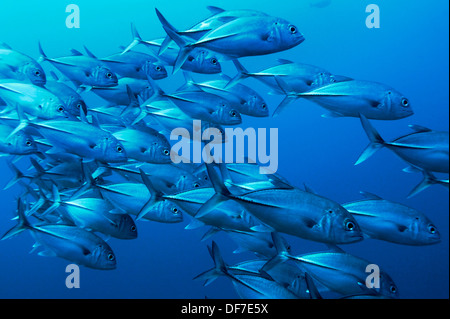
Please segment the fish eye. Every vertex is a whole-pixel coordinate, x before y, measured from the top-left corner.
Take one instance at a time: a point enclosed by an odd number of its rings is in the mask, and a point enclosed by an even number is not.
[[[155,68],[157,71],[161,71],[163,69],[159,66],[155,66],[157,67]]]
[[[175,207],[174,206],[171,210],[174,214],[178,214],[178,209]]]
[[[170,155],[170,151],[166,149],[164,149],[163,152],[163,154],[167,156]]]
[[[436,227],[434,225],[430,225],[428,226],[428,230],[431,234],[435,234],[436,232]]]
[[[389,289],[391,293],[395,294],[397,292],[397,288],[393,285],[391,285]]]
[[[404,107],[408,107],[409,106],[409,102],[408,99],[404,98],[403,98],[401,102],[402,106]]]
[[[237,112],[233,110],[232,110],[228,113],[232,116],[230,117],[236,117],[237,116]]]
[[[123,149],[121,145],[117,145],[116,147],[116,151],[119,153],[122,153],[123,151]]]
[[[334,213],[335,212],[331,209],[330,209],[326,211],[330,214]]]
[[[37,76],[40,76],[41,74],[39,70],[37,70],[33,73]]]
[[[59,107],[58,105],[57,111],[60,112],[60,113],[64,111],[64,107],[60,105]]]
[[[290,32],[293,34],[295,34],[297,32],[297,28],[295,26],[291,25],[289,28]]]
[[[108,260],[113,261],[115,260],[115,258],[114,254],[110,253],[107,255]]]
[[[27,139],[25,143],[27,147],[28,146],[31,146],[32,144],[31,140]]]
[[[131,231],[134,232],[136,231],[136,226],[134,225],[133,224],[130,228]]]
[[[268,108],[267,107],[267,106],[264,102],[262,105],[263,110],[264,109]]]
[[[216,63],[218,62],[216,58],[211,58],[211,63],[214,65],[218,64]]]
[[[112,74],[111,72],[107,72],[106,75],[106,77],[111,79],[113,75]]]
[[[189,56],[187,60],[190,62],[194,61],[194,57],[193,56]]]
[[[200,184],[196,182],[196,183],[193,184],[194,188],[196,188],[200,187]]]
[[[351,231],[355,228],[355,224],[351,221],[347,221],[345,224],[345,228],[350,231]]]

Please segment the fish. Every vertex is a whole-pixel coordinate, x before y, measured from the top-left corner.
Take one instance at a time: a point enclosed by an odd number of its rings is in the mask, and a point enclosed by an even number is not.
[[[214,262],[214,268],[194,277],[194,280],[206,280],[205,286],[209,284],[218,277],[224,275],[232,281],[234,287],[240,298],[245,299],[299,299],[299,296],[274,280],[268,275],[262,275],[254,272],[241,269],[232,268],[226,265],[222,258],[217,245],[213,240],[211,250],[211,256]]]
[[[18,132],[11,136],[11,132],[15,129],[5,125],[0,125],[0,157],[2,154],[7,155],[27,155],[35,153],[38,151],[37,146],[32,136],[24,132]]]
[[[139,96],[144,100],[146,100],[151,97],[154,93],[152,86],[145,80],[127,77],[121,77],[118,81],[116,86],[112,87],[108,87],[96,86],[88,87],[89,91],[97,95],[103,99],[109,102],[110,105],[129,105],[131,101],[130,100],[131,95],[136,98]]]
[[[185,61],[193,48],[202,47],[221,54],[229,58],[238,58],[248,56],[256,56],[279,52],[292,48],[300,44],[304,41],[304,37],[299,31],[296,26],[285,20],[280,18],[267,16],[261,16],[245,17],[233,20],[217,28],[210,31],[198,40],[190,40],[177,35],[177,31],[164,17],[156,8],[156,13],[164,29],[170,38],[176,42],[181,49],[173,70],[178,70]]]
[[[375,287],[369,288],[366,284],[368,273],[366,272],[367,266],[372,265],[373,263],[351,254],[347,253],[335,245],[329,245],[330,250],[313,253],[308,253],[297,256],[293,256],[288,253],[282,241],[277,237],[278,233],[272,233],[273,240],[277,250],[278,255],[269,260],[261,269],[261,271],[267,271],[281,263],[292,260],[305,272],[318,282],[330,289],[343,295],[368,294],[382,295],[391,298],[398,298],[399,294],[397,286],[390,276],[385,271],[380,269],[379,278],[379,288]]]
[[[276,80],[286,96],[274,112],[272,116],[277,116],[288,105],[299,98],[304,98],[314,102],[330,112],[322,117],[357,117],[361,114],[370,119],[381,120],[397,120],[412,116],[414,112],[408,99],[400,92],[391,87],[381,83],[371,81],[353,80],[337,82],[322,86],[306,92],[295,92],[282,78],[277,76]]]
[[[81,157],[84,161],[88,162],[93,160],[97,160],[101,162],[123,162],[127,160],[127,156],[124,146],[110,133],[93,124],[81,121],[69,120],[64,121],[56,120],[50,120],[38,122],[29,122],[25,118],[15,130],[21,130],[28,127],[35,129],[41,135],[50,142],[52,148],[45,153],[55,153],[66,152]]]
[[[127,157],[141,162],[156,163],[171,163],[170,154],[171,146],[166,137],[154,129],[148,128],[147,132],[142,131],[130,128],[125,128],[112,133],[113,136],[121,143],[122,143],[127,153]]]
[[[239,18],[257,16],[269,16],[265,13],[260,11],[247,9],[241,10],[225,10],[221,8],[213,6],[208,6],[207,8],[213,15],[185,30],[177,32],[180,35],[188,36],[194,39],[199,39],[203,36],[210,31],[219,27],[231,21]]]
[[[237,125],[242,123],[242,118],[240,113],[232,107],[228,101],[217,95],[205,92],[194,92],[185,91],[164,95],[168,98],[186,114],[192,118],[221,125]]]
[[[126,51],[128,52],[115,54],[99,59],[105,64],[116,74],[121,77],[130,77],[132,78],[146,80],[148,76],[155,80],[163,79],[167,77],[167,71],[162,61],[154,56],[138,51]]]
[[[300,93],[306,92],[319,87],[332,83],[352,80],[351,78],[344,76],[333,74],[326,70],[320,67],[303,63],[298,63],[284,59],[277,59],[278,65],[266,69],[255,73],[250,72],[240,63],[238,59],[234,59],[233,62],[238,72],[236,76],[228,82],[225,88],[230,88],[247,78],[253,78],[260,81],[272,89],[270,93],[283,95],[284,93],[280,87],[275,77],[282,77],[292,91]]]
[[[211,164],[207,164],[208,173],[216,194],[209,199],[196,214],[196,218],[200,218],[206,215],[219,204],[225,201],[232,200],[237,202],[241,205],[259,220],[279,232],[302,238],[324,243],[343,244],[361,241],[363,237],[360,229],[354,217],[339,204],[325,197],[307,191],[303,191],[297,188],[283,189],[272,188],[259,190],[237,195],[230,193]]]
[[[47,120],[67,117],[67,110],[63,101],[59,97],[43,87],[28,83],[9,81],[11,80],[0,80],[0,98],[4,100],[14,111],[19,105],[25,113],[34,118]]]
[[[232,230],[226,230],[225,233],[235,242],[240,246],[232,253],[239,253],[249,251],[255,253],[257,257],[269,259],[273,257],[277,254],[270,232],[248,232]],[[286,246],[288,246],[287,243],[286,241]],[[288,252],[290,249],[288,247]]]
[[[12,49],[11,47],[4,43],[0,43],[0,79],[7,79],[27,82],[39,86],[44,86],[46,83],[46,74],[41,65],[33,58],[25,54]]]
[[[191,222],[186,227],[186,229],[195,229],[207,225],[218,228],[222,230],[230,230],[250,232],[259,231],[268,231],[273,229],[268,227],[255,218],[239,204],[231,201],[217,206],[207,214],[203,216],[197,216],[198,211],[214,194],[214,189],[210,187],[199,187],[186,191],[166,194],[162,197],[172,202],[179,207],[193,218]]]
[[[165,164],[161,163],[128,163],[116,165],[110,164],[107,168],[126,176],[129,181],[142,182],[140,170],[150,177],[155,188],[159,190],[163,193],[171,194],[174,193],[181,192],[195,188],[209,186],[209,183],[182,168],[177,164],[169,163]]]
[[[62,215],[70,220],[77,226],[90,231],[97,232],[116,238],[123,239],[133,239],[137,238],[137,229],[133,220],[128,214],[115,210],[113,205],[101,198],[89,198],[89,197],[64,200],[60,198],[60,193],[54,184],[52,190],[53,194],[52,205],[44,214],[48,214],[56,210],[62,211]]]
[[[29,230],[36,241],[34,248],[41,247],[45,249],[38,254],[42,256],[56,256],[77,264],[85,266],[89,268],[105,270],[111,270],[116,268],[116,258],[114,253],[110,246],[102,239],[93,233],[73,225],[56,224],[40,225],[32,225],[25,216],[24,205],[20,197],[18,200],[18,213],[19,223],[3,235],[2,240],[7,239],[19,234],[25,230]]]
[[[417,246],[435,244],[441,242],[439,231],[432,221],[422,213],[414,209],[402,204],[383,199],[376,195],[365,192],[361,193],[367,198],[360,200],[343,204],[343,207],[347,209],[355,218],[363,233],[369,238],[377,239],[399,244]]]
[[[116,207],[130,214],[137,216],[137,220],[143,219],[163,223],[178,223],[183,221],[183,217],[182,210],[171,202],[163,198],[163,194],[155,189],[148,177],[141,171],[142,183],[119,183],[108,185],[97,185],[102,195]]]
[[[319,292],[326,292],[330,290],[319,283],[314,281],[308,273],[306,273],[297,266],[289,263],[283,263],[277,265],[266,272],[272,279],[290,290],[301,299],[322,299]],[[268,260],[265,259],[260,259],[256,260],[250,260],[238,263],[230,267],[230,269],[242,270],[255,273],[256,274],[261,274],[260,270]]]
[[[53,80],[48,80],[45,85],[45,88],[60,98],[60,99],[64,104],[66,112],[74,117],[79,115],[81,109],[87,115],[87,106],[83,98],[73,89],[69,86],[62,82],[55,73],[51,71],[50,74]]]
[[[118,76],[113,72],[100,61],[97,59],[84,55],[78,51],[72,50],[73,55],[56,58],[49,58],[44,52],[40,43],[39,44],[39,49],[40,55],[39,62],[48,61],[56,68],[74,83],[74,85],[78,87],[82,84],[88,86],[114,87],[118,84]]]
[[[392,151],[399,157],[413,167],[425,172],[424,179],[410,194],[409,198],[433,184],[438,183],[448,187],[448,182],[440,182],[434,178],[429,178],[431,172],[445,173],[449,174],[449,133],[445,131],[437,131],[418,125],[411,125],[409,126],[414,132],[397,138],[390,142],[386,142],[368,120],[365,116],[361,114],[360,119],[362,126],[370,141],[370,144],[365,149],[354,165],[359,165],[370,157],[378,150],[385,147]]]
[[[185,61],[180,67],[182,70],[203,74],[217,74],[222,72],[222,68],[219,59],[215,53],[209,50],[202,48],[194,48],[188,55]],[[168,65],[174,67],[180,50],[178,46],[169,44],[161,54],[161,47],[165,39],[143,40],[139,34],[134,24],[130,27],[132,28],[133,41],[122,53],[122,55],[126,53],[138,44],[142,44],[149,48],[160,59]]]
[[[234,107],[242,114],[255,117],[269,117],[269,109],[266,102],[264,100],[258,93],[249,87],[241,84],[238,84],[228,89],[225,88],[228,82],[227,78],[220,80],[215,80],[199,83],[194,82],[190,74],[186,72],[183,72],[187,83],[178,91],[202,91],[220,96],[227,100],[232,102]]]

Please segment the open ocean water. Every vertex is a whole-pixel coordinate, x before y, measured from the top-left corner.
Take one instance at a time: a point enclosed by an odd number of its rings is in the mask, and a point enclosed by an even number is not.
[[[259,71],[274,65],[279,58],[320,66],[335,74],[345,75],[357,79],[380,82],[392,86],[407,96],[414,111],[414,116],[394,121],[370,121],[386,141],[411,132],[408,124],[416,124],[442,131],[449,131],[449,16],[448,1],[364,0],[333,0],[323,6],[311,6],[312,0],[257,1],[253,0],[205,1],[154,0],[100,1],[0,0],[0,41],[37,59],[39,40],[49,58],[68,55],[72,48],[82,51],[84,45],[100,58],[120,51],[119,46],[126,46],[131,42],[130,23],[134,22],[144,40],[164,37],[165,33],[155,13],[157,7],[177,29],[187,28],[211,15],[206,7],[211,5],[228,9],[254,9],[291,21],[305,37],[305,42],[289,50],[264,56],[246,57],[238,60],[250,71]],[[400,299],[449,298],[449,190],[436,184],[407,200],[408,192],[421,181],[421,175],[402,172],[407,164],[388,149],[382,149],[364,163],[354,166],[355,162],[369,142],[358,118],[323,118],[324,109],[307,100],[298,100],[277,117],[255,118],[244,116],[241,127],[278,128],[278,173],[295,186],[302,188],[304,183],[320,194],[341,203],[362,199],[359,191],[366,191],[415,208],[429,217],[440,231],[441,243],[427,246],[407,246],[372,239],[341,246],[345,251],[373,262],[390,275],[398,287]],[[221,277],[206,287],[191,278],[214,266],[206,247],[212,240],[200,241],[207,227],[190,230],[183,229],[192,220],[187,214],[182,223],[172,224],[137,221],[138,238],[133,240],[108,239],[117,259],[117,268],[111,272],[80,267],[80,289],[68,289],[65,284],[67,260],[29,253],[34,242],[28,231],[0,243],[0,298],[162,298],[166,299],[197,298],[238,298],[229,279]],[[11,188],[1,191],[0,234],[4,233],[15,225],[16,199],[23,189],[17,184]],[[223,233],[218,233],[213,238],[220,248],[224,259],[229,265],[256,257],[251,253],[232,254],[238,245]],[[285,235],[295,254],[319,251],[327,248],[322,244]],[[243,81],[263,96],[272,112],[284,97],[278,95],[269,95],[267,86],[254,79],[247,79]],[[173,92],[184,83],[182,72],[175,73],[168,67],[169,76],[157,82],[167,92]],[[80,8],[80,28],[66,28],[66,7],[73,3]],[[364,9],[372,3],[380,7],[380,28],[368,28],[365,22],[368,15]],[[8,157],[0,157],[0,189],[14,176],[7,165]],[[237,73],[231,61],[222,61],[223,73],[232,77]],[[102,100],[86,92],[85,97],[88,107]],[[217,75],[192,74],[196,81],[214,79]],[[56,70],[47,62],[42,62],[44,70]],[[17,165],[27,168],[28,159],[21,159]],[[436,175],[447,180],[448,175]]]

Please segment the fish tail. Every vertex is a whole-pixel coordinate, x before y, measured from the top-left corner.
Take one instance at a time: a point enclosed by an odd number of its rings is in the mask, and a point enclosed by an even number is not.
[[[17,104],[16,107],[17,115],[18,113],[19,125],[7,136],[6,141],[7,141],[14,135],[18,132],[29,126],[29,121],[25,114],[24,113],[20,104]]]
[[[170,36],[167,35],[164,39],[158,51],[158,55],[162,55],[168,48],[172,42],[173,41]]]
[[[149,211],[150,209],[154,204],[154,203],[162,198],[163,194],[158,191],[153,185],[150,179],[140,167],[139,171],[143,182],[150,194],[150,198],[147,202],[141,209],[138,214],[136,218],[136,220],[138,220],[145,216]]]
[[[225,89],[233,87],[235,85],[242,80],[243,80],[251,76],[247,70],[238,60],[239,59],[233,59],[233,61],[232,61],[236,68],[238,72],[236,76],[229,81],[224,88]]]
[[[24,208],[22,200],[22,198],[18,198],[17,203],[18,224],[9,230],[2,236],[1,240],[7,239],[19,234],[23,231],[27,229],[31,229],[32,227],[27,220],[24,212]]]
[[[40,55],[40,57],[39,57],[37,62],[40,63],[44,62],[42,61],[47,61],[49,60],[47,56],[44,52],[42,47],[40,41],[38,43],[38,47]]]
[[[360,164],[373,155],[376,151],[385,146],[386,143],[380,135],[364,115],[360,114],[360,118],[362,126],[368,137],[370,141],[370,143],[363,152],[360,156],[355,164],[356,165]]]
[[[131,23],[131,29],[133,40],[128,47],[125,48],[121,54],[124,54],[132,49],[137,45],[141,43],[143,43],[143,41],[134,24],[135,23]]]
[[[292,89],[282,78],[278,76],[274,76],[274,78],[277,83],[279,87],[286,96],[283,100],[278,106],[275,110],[272,115],[272,117],[276,117],[277,116],[289,105],[301,97],[301,94],[297,93],[295,93]]]
[[[196,218],[200,218],[206,215],[213,210],[219,205],[227,200],[231,199],[232,195],[227,188],[219,175],[214,168],[212,164],[207,164],[205,163],[207,170],[209,178],[212,184],[215,191],[215,195],[214,195],[200,207],[195,216]]]
[[[449,180],[440,180],[435,177],[432,173],[425,170],[422,170],[423,176],[423,180],[409,193],[408,198],[410,198],[432,185],[438,184],[448,188],[449,186]]]
[[[214,268],[206,271],[193,278],[195,280],[205,280],[204,286],[208,285],[221,275],[229,275],[226,265],[220,253],[220,251],[216,243],[213,240],[211,249],[208,245],[208,250],[214,262]]]
[[[53,202],[51,206],[42,213],[42,216],[44,216],[51,213],[57,209],[58,209],[61,204],[59,191],[56,185],[54,184],[52,184],[52,195],[53,197],[51,201]]]
[[[268,260],[263,266],[260,270],[260,272],[267,272],[271,269],[282,263],[283,263],[291,258],[293,258],[288,254],[288,250],[285,244],[280,235],[276,232],[272,232],[271,234],[274,245],[276,249],[277,255]]]
[[[163,27],[167,34],[180,48],[177,58],[173,67],[173,73],[179,70],[183,64],[184,64],[190,53],[194,48],[194,42],[189,42],[183,38],[178,34],[176,29],[169,23],[159,11],[158,9],[155,9],[158,17],[163,26]],[[161,51],[162,45],[160,51]]]
[[[9,166],[12,171],[13,171],[14,175],[14,176],[3,189],[5,190],[8,189],[14,185],[18,182],[23,178],[25,177],[23,173],[12,163],[8,163]]]

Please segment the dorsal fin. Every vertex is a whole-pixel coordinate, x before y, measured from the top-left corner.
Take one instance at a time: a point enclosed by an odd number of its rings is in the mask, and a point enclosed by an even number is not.
[[[379,196],[369,192],[361,191],[360,190],[360,194],[361,194],[367,199],[377,200],[381,200],[383,199]]]
[[[75,49],[71,49],[70,51],[73,56],[83,56],[83,54],[79,51]]]
[[[277,62],[281,64],[293,64],[294,62],[290,60],[284,59],[280,59],[282,58],[278,59],[277,58]]]
[[[225,10],[221,8],[214,6],[207,6],[207,9],[214,15],[224,12]]]
[[[84,47],[84,48],[88,56],[93,58],[96,59],[98,58],[85,46]]]
[[[410,128],[419,133],[424,132],[431,132],[432,130],[426,127],[418,125],[409,125]]]

